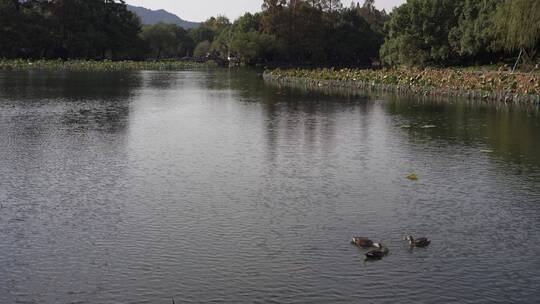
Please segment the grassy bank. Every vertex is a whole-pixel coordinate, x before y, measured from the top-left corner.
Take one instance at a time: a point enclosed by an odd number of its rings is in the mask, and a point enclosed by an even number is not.
[[[539,103],[540,97],[540,74],[528,74],[493,71],[484,71],[480,72],[460,69],[441,69],[429,68],[423,69],[413,68],[401,69],[362,70],[358,69],[277,69],[265,71],[265,79],[282,83],[293,83],[316,87],[328,87],[326,86],[361,89],[375,89],[398,93],[411,93],[435,96],[456,96],[474,99],[487,99],[504,101],[529,102]]]
[[[118,71],[141,70],[179,70],[191,68],[212,67],[217,65],[213,62],[199,63],[195,62],[177,61],[111,61],[107,60],[101,61],[71,60],[66,61],[60,60],[41,60],[33,61],[21,59],[12,60],[0,59],[0,70],[14,70],[18,71],[27,70],[59,70],[82,71]]]

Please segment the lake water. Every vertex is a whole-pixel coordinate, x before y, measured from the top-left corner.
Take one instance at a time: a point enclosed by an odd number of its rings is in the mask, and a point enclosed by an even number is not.
[[[179,303],[537,303],[540,299],[540,112],[538,108],[463,102],[436,102],[417,98],[330,96],[265,85],[260,74],[249,71],[204,70],[198,71],[110,73],[55,72],[0,72],[0,303],[171,303],[172,296]],[[353,235],[368,236],[389,246],[390,254],[379,262],[364,262],[364,251],[348,243]],[[408,234],[431,237],[432,246],[411,251],[402,239]],[[416,182],[404,178],[414,171],[420,178]]]

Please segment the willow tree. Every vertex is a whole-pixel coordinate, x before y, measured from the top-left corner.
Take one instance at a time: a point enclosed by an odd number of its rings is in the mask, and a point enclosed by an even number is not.
[[[535,55],[540,41],[540,1],[536,0],[506,0],[499,8],[495,15],[495,23],[497,32],[500,38],[499,41],[501,47],[507,51],[512,52],[520,52],[514,70],[522,56],[531,60]]]

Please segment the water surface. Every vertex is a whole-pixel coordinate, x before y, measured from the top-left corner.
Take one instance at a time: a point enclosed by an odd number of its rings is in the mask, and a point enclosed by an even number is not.
[[[264,84],[259,73],[248,71],[205,70],[199,71],[111,73],[51,72],[0,72],[0,303],[171,303],[224,303],[537,303],[540,297],[540,113],[535,107],[498,106],[460,101],[446,102],[386,96],[332,96]],[[350,237],[359,234],[380,240],[390,248],[390,255],[379,262],[364,262],[363,251],[349,244]],[[430,248],[410,251],[401,238],[408,234],[431,237]],[[417,183],[404,178],[413,171],[421,177]]]

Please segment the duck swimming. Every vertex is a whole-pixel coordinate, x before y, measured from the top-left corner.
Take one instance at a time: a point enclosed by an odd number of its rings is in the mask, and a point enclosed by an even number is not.
[[[373,247],[374,243],[373,241],[367,238],[363,237],[353,237],[351,243],[352,244],[353,244],[360,247],[365,248]]]
[[[431,242],[429,239],[425,238],[420,238],[416,239],[412,236],[409,236],[404,239],[408,241],[410,246],[413,247],[427,247]]]
[[[374,247],[378,248],[370,251],[365,254],[367,260],[368,259],[381,259],[389,253],[389,249],[381,244],[374,244]]]

